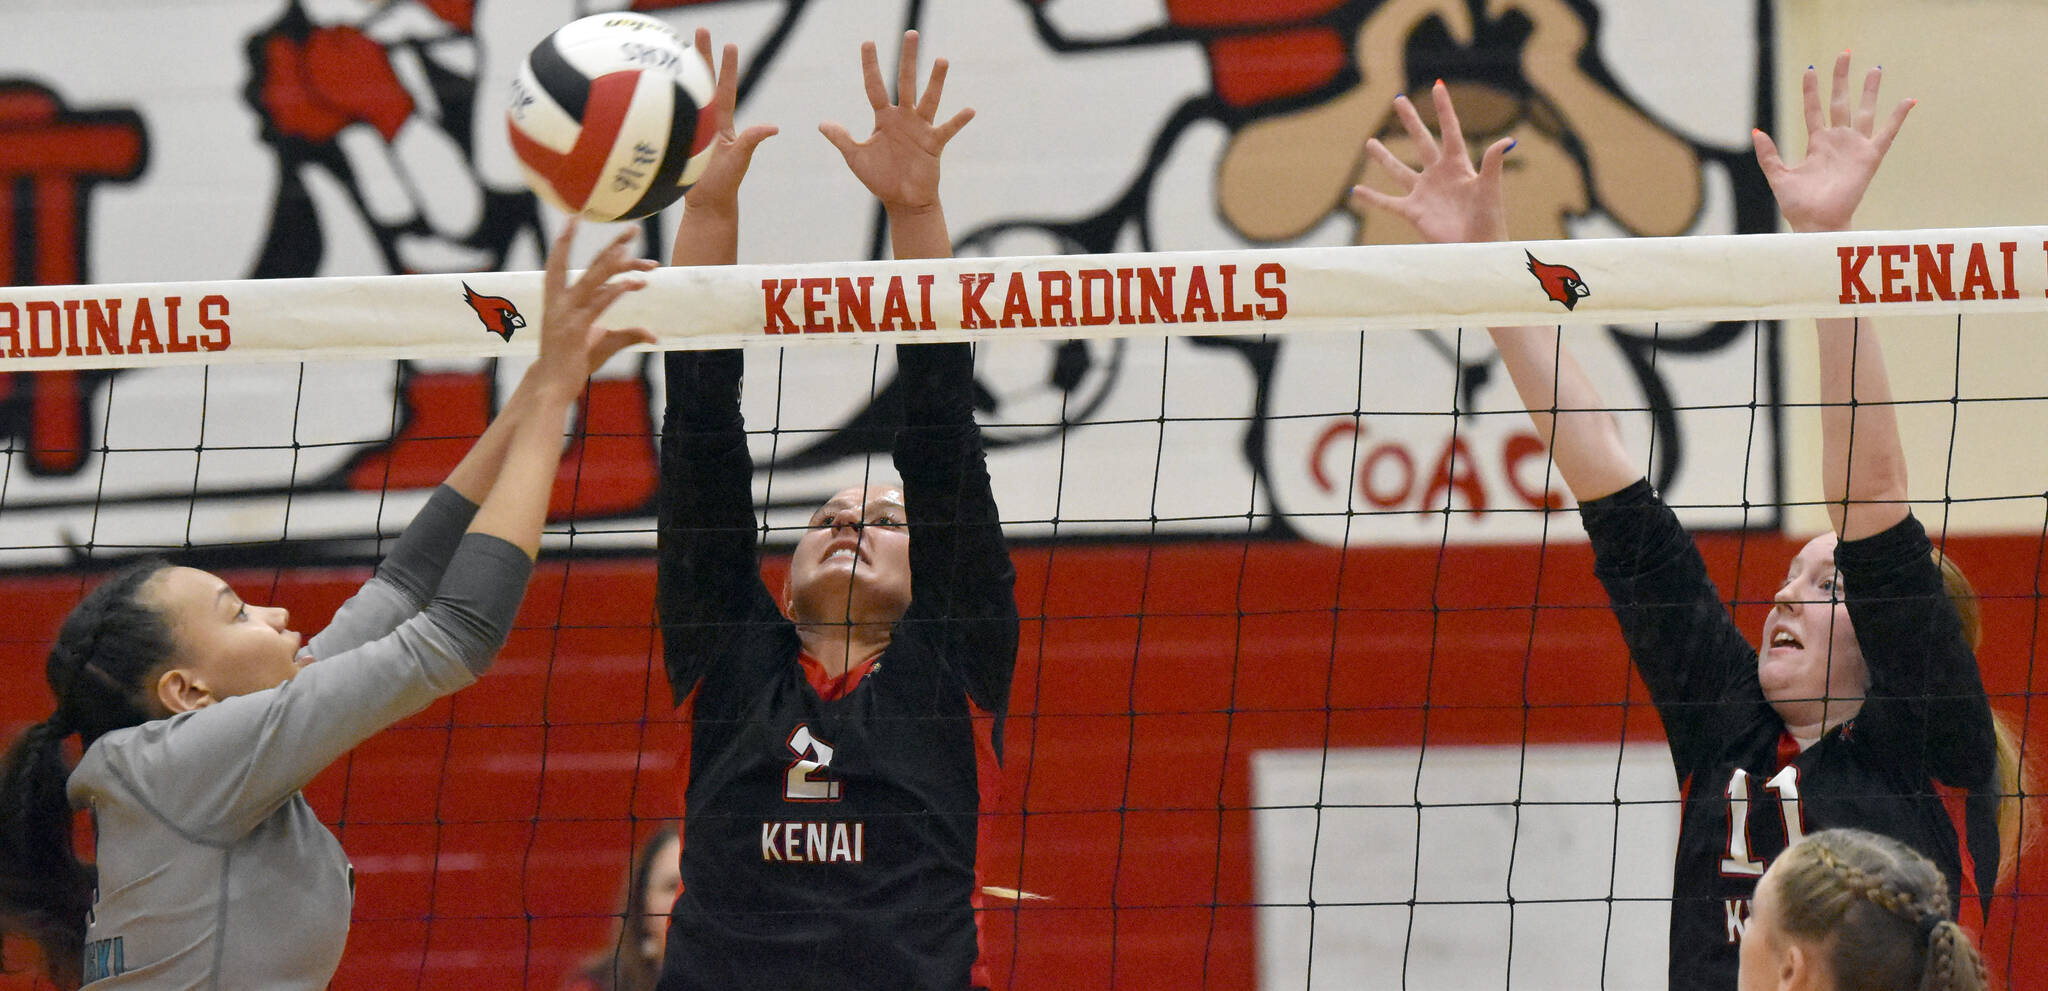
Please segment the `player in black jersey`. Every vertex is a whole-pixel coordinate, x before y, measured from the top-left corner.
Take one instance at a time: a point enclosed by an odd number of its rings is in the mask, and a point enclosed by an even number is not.
[[[661,989],[823,988],[962,989],[987,982],[979,971],[975,860],[983,796],[995,783],[1018,634],[1014,580],[972,411],[973,361],[970,345],[897,347],[905,416],[893,452],[902,482],[849,487],[818,510],[794,551],[781,606],[759,573],[750,456],[740,408],[741,351],[679,352],[666,355],[667,397],[661,452],[659,599],[667,672],[688,724],[681,891],[671,919]],[[947,63],[938,61],[920,98],[914,32],[906,35],[892,104],[871,42],[863,47],[865,85],[876,116],[873,136],[859,143],[834,123],[821,128],[885,208],[897,258],[947,256],[951,246],[938,196],[939,154],[972,113],[935,120]],[[731,263],[737,254],[737,189],[752,150],[773,128],[731,129],[737,56],[727,45],[719,74],[720,150],[688,197],[675,251],[675,264]]]
[[[1550,327],[1495,328],[1492,336],[1527,408],[1580,506],[1605,586],[1633,660],[1662,718],[1684,798],[1674,876],[1669,974],[1672,988],[1725,990],[1735,986],[1739,945],[1757,880],[1775,855],[1808,831],[1853,826],[1897,838],[1937,863],[1953,891],[1964,891],[1958,838],[1934,782],[1968,790],[1967,843],[1979,892],[1989,895],[2000,873],[2002,819],[2017,837],[2018,813],[2001,814],[1999,794],[2016,795],[2016,761],[2002,748],[1956,595],[1974,620],[1974,600],[1907,509],[1904,460],[1878,344],[1864,320],[1824,319],[1819,322],[1824,484],[1834,531],[1814,539],[1794,559],[1766,623],[1761,649],[1750,645],[1732,621],[1690,537],[1634,466],[1598,393]],[[1913,102],[1905,100],[1880,124],[1875,117],[1879,72],[1872,70],[1852,112],[1846,52],[1834,66],[1834,100],[1823,109],[1815,73],[1804,76],[1808,146],[1804,162],[1787,167],[1768,137],[1756,131],[1757,157],[1794,230],[1843,230]],[[1487,149],[1475,171],[1445,88],[1432,92],[1444,136],[1439,146],[1405,97],[1395,110],[1426,159],[1418,172],[1372,141],[1367,150],[1402,186],[1400,197],[1359,186],[1355,201],[1409,218],[1429,241],[1502,241],[1507,230],[1499,183],[1506,138]]]

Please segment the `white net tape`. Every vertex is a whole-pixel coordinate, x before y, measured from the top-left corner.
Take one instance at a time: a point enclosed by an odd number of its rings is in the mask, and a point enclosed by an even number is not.
[[[649,276],[651,290],[626,297],[609,315],[613,324],[654,329],[665,347],[725,347],[761,340],[961,340],[1178,336],[1539,324],[1610,324],[1855,315],[2039,310],[2048,294],[2048,226],[1969,229],[1047,256],[660,269]],[[532,353],[532,336],[517,331],[542,311],[539,272],[0,288],[0,372],[196,362],[475,356]]]

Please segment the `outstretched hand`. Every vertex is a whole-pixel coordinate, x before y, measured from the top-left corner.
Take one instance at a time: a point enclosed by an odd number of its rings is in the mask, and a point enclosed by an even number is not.
[[[1430,91],[1442,137],[1432,136],[1406,95],[1395,98],[1394,110],[1421,155],[1423,167],[1418,171],[1400,160],[1375,137],[1366,143],[1366,153],[1387,171],[1401,191],[1397,196],[1362,185],[1353,186],[1351,201],[1355,210],[1378,207],[1407,219],[1431,243],[1499,241],[1507,237],[1501,178],[1503,157],[1515,141],[1504,137],[1486,148],[1475,171],[1447,88],[1439,79]]]
[[[1847,229],[1855,209],[1916,100],[1901,100],[1881,126],[1875,121],[1882,67],[1872,67],[1865,76],[1859,105],[1852,110],[1848,85],[1850,52],[1840,53],[1833,69],[1831,97],[1824,118],[1817,72],[1810,66],[1803,77],[1804,113],[1807,132],[1806,158],[1793,167],[1785,164],[1774,141],[1761,130],[1752,131],[1757,159],[1787,221],[1795,231],[1834,231]]]
[[[939,206],[940,157],[945,145],[974,117],[973,109],[963,109],[941,124],[935,121],[948,68],[946,59],[936,59],[922,96],[917,91],[918,32],[909,30],[904,37],[898,68],[897,101],[892,103],[883,81],[875,43],[867,42],[861,47],[865,90],[874,114],[874,130],[867,139],[856,142],[844,126],[834,122],[821,123],[820,130],[841,153],[854,174],[889,211],[923,211]]]
[[[579,393],[592,373],[623,348],[637,343],[654,344],[655,336],[645,328],[607,329],[594,323],[621,295],[644,288],[647,280],[636,275],[613,279],[628,272],[645,272],[657,266],[652,260],[632,257],[626,248],[638,232],[632,228],[620,234],[571,285],[567,278],[568,259],[577,225],[573,217],[555,240],[548,255],[544,278],[545,302],[539,342],[540,358],[535,368],[553,384]]]
[[[717,131],[710,148],[710,157],[697,181],[686,194],[686,209],[707,210],[736,210],[738,191],[757,145],[779,131],[774,125],[753,125],[741,132],[734,129],[739,73],[737,47],[729,43],[723,47],[718,63],[713,102],[701,112],[713,113]],[[709,29],[697,28],[693,45],[708,63],[712,58],[712,43]]]

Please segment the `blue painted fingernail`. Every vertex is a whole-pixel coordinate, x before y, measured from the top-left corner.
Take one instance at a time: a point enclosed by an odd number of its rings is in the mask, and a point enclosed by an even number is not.
[[[1513,150],[1518,142],[1514,139],[1511,138],[1508,145],[1503,149],[1503,153]]]

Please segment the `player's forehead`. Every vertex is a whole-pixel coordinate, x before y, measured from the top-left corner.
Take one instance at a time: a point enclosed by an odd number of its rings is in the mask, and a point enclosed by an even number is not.
[[[818,508],[818,514],[851,509],[865,510],[882,507],[900,508],[905,504],[900,486],[884,484],[850,487],[837,493]]]
[[[149,579],[143,594],[159,608],[171,613],[205,612],[218,602],[234,598],[234,593],[224,580],[210,573],[189,567],[176,566],[163,569]]]
[[[1816,536],[1803,545],[1788,565],[1788,572],[1794,574],[1811,571],[1818,573],[1831,572],[1835,567],[1835,555],[1838,539],[1835,533],[1828,531]]]

